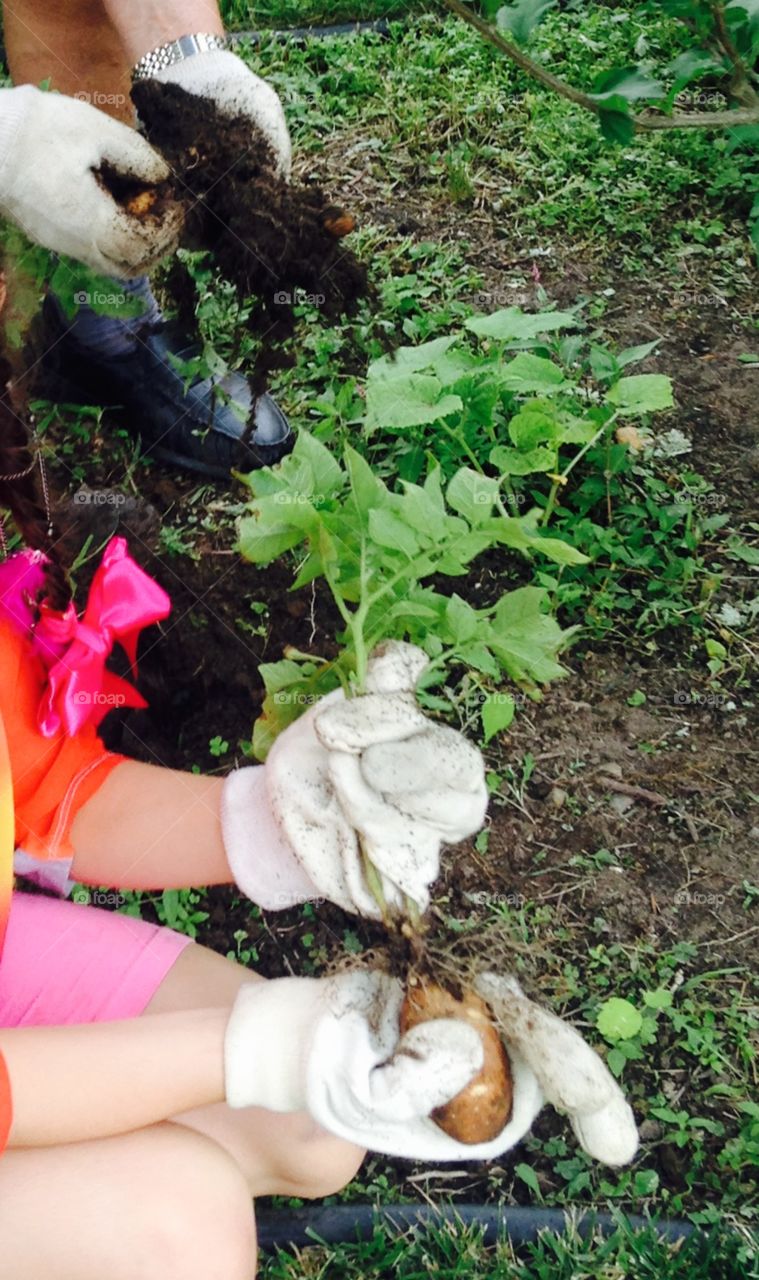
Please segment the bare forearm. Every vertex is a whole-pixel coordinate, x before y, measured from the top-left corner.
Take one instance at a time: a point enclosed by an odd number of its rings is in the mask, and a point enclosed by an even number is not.
[[[121,40],[125,52],[130,62],[135,63],[146,53],[163,43],[174,40],[185,34],[201,32],[212,34],[222,34],[224,29],[217,5],[213,0],[104,0],[104,7]]]
[[[161,1014],[127,1021],[57,1028],[23,1028],[0,1031],[0,1048],[7,1062],[13,1099],[13,1120],[9,1146],[14,1147],[47,1146],[115,1135],[157,1123],[181,1112],[224,1100],[223,1045],[228,1009],[209,1009]]]
[[[72,875],[85,883],[132,889],[153,889],[231,883],[233,878],[224,851],[220,819],[220,801],[223,779],[183,773],[128,760],[114,769],[76,817],[71,833],[75,854]]]

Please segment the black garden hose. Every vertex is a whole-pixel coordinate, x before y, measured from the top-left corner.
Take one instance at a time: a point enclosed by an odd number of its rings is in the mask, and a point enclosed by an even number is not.
[[[465,1226],[476,1225],[482,1229],[484,1243],[490,1245],[507,1235],[515,1245],[535,1241],[541,1231],[546,1229],[560,1235],[571,1220],[561,1209],[488,1205],[468,1205],[433,1207],[426,1204],[407,1204],[377,1208],[367,1205],[315,1206],[291,1210],[270,1210],[257,1213],[258,1246],[263,1250],[311,1245],[322,1241],[328,1244],[346,1243],[370,1239],[376,1227],[383,1227],[397,1234],[417,1226],[438,1226],[447,1222],[458,1222]],[[659,1221],[634,1215],[623,1219],[633,1230],[649,1227],[669,1241],[681,1240],[693,1234],[697,1229],[688,1222],[664,1219]],[[596,1231],[609,1236],[620,1226],[619,1220],[608,1213],[585,1212],[573,1224],[583,1238]]]
[[[279,30],[273,29],[238,31],[227,32],[228,40],[233,44],[244,40],[258,45],[265,39],[272,39],[284,42],[306,43],[306,40],[350,35],[356,33],[374,32],[384,36],[389,34],[389,19],[380,19],[333,24],[290,28]]]

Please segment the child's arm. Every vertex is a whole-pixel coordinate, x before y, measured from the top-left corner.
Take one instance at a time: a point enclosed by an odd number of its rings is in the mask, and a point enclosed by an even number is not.
[[[112,1136],[162,1121],[186,1110],[224,1100],[224,1037],[229,1010],[214,1008],[152,1015],[126,1021],[56,1028],[19,1028],[0,1031],[0,1052],[6,1059],[14,1108],[8,1147],[37,1147]]]
[[[179,772],[128,760],[114,769],[78,813],[70,832],[75,854],[71,876],[86,883],[110,885],[128,889],[151,889],[230,883],[234,880],[225,854],[220,822],[220,798],[224,779]]]

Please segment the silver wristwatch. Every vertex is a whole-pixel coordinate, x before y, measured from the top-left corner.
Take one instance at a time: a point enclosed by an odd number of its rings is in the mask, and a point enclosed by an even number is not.
[[[153,77],[161,71],[199,53],[224,50],[228,49],[228,42],[225,36],[203,33],[183,35],[178,39],[159,46],[141,57],[134,67],[132,73],[133,82]]]

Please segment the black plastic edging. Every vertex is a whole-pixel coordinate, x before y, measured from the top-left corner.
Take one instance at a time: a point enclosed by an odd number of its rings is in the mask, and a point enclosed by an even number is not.
[[[312,1245],[322,1241],[328,1244],[347,1243],[369,1239],[377,1226],[400,1232],[419,1226],[429,1227],[454,1222],[482,1227],[484,1243],[491,1245],[506,1235],[516,1244],[535,1241],[542,1230],[561,1234],[572,1220],[563,1210],[529,1207],[502,1207],[495,1205],[468,1205],[433,1207],[424,1204],[407,1204],[376,1209],[368,1205],[316,1206],[292,1210],[270,1210],[257,1213],[258,1246],[264,1250]],[[670,1242],[691,1236],[697,1229],[690,1223],[678,1220],[656,1220],[633,1215],[623,1219],[633,1229],[650,1227]],[[620,1225],[618,1220],[607,1213],[586,1212],[574,1221],[575,1229],[584,1237],[598,1229],[605,1236],[613,1233]]]
[[[375,32],[384,36],[389,34],[389,19],[382,18],[378,19],[335,24],[300,27],[284,29],[233,31],[226,33],[231,44],[245,39],[257,45],[265,39],[273,39],[283,41],[305,42],[306,40],[350,35],[356,33]]]

